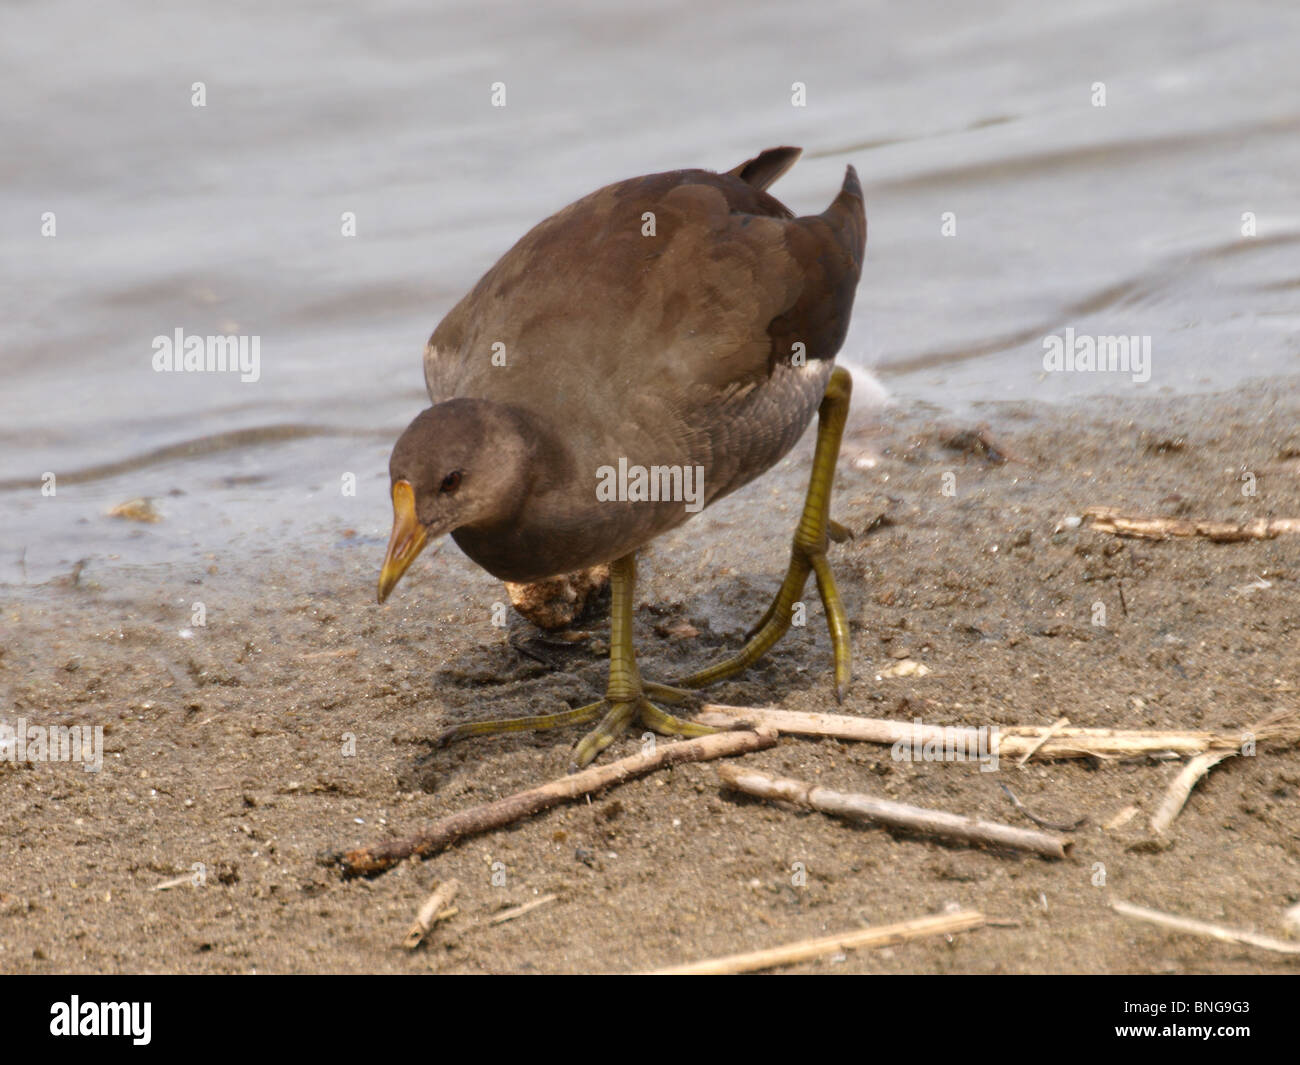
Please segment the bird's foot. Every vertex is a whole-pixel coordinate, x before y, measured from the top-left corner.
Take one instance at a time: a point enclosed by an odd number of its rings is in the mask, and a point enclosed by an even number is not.
[[[716,732],[714,728],[678,718],[658,708],[646,696],[647,692],[666,702],[689,703],[697,700],[695,693],[664,685],[645,682],[642,693],[620,698],[607,697],[597,702],[559,713],[461,724],[445,730],[436,737],[436,745],[442,746],[462,738],[520,731],[538,731],[599,721],[598,725],[576,744],[570,766],[570,772],[584,767],[634,723],[663,735],[694,737]]]
[[[673,716],[654,705],[644,695],[628,701],[616,701],[604,700],[586,709],[607,710],[597,726],[575,745],[569,771],[574,773],[588,764],[634,723],[661,735],[687,737],[696,737],[715,733],[717,729]]]
[[[597,727],[575,745],[571,772],[587,765],[634,722],[663,735],[694,737],[714,733],[716,729],[672,716],[650,702],[648,696],[670,704],[698,705],[698,696],[693,692],[640,680],[632,638],[632,602],[635,583],[635,555],[629,554],[611,563],[611,624],[609,681],[604,700],[555,714],[462,724],[443,731],[436,740],[439,746],[466,737],[518,731],[542,730],[597,721]]]

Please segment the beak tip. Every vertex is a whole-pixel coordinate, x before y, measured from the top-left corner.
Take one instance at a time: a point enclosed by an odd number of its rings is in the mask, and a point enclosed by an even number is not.
[[[404,480],[397,480],[393,486],[394,525],[377,584],[377,598],[379,605],[384,603],[410,565],[427,544],[427,530],[421,525],[416,514],[413,494],[410,484]]]

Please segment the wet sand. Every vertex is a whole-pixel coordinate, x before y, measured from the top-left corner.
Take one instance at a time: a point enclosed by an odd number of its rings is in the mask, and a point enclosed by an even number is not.
[[[1058,762],[983,774],[975,764],[895,763],[886,747],[789,738],[746,764],[840,788],[1030,827],[997,785],[1005,782],[1033,812],[1056,822],[1088,817],[1066,862],[936,842],[723,794],[710,764],[673,768],[366,880],[343,881],[319,855],[416,831],[438,817],[559,776],[576,731],[475,740],[433,752],[426,741],[453,722],[553,710],[597,697],[604,682],[604,618],[567,649],[543,648],[523,620],[492,626],[505,590],[446,542],[421,557],[385,608],[372,601],[383,537],[358,533],[341,515],[326,511],[291,543],[252,543],[191,562],[138,567],[100,557],[47,583],[1,588],[0,720],[105,726],[104,769],[93,775],[74,765],[0,765],[0,970],[8,972],[626,972],[929,914],[954,903],[1015,924],[795,966],[795,972],[1288,972],[1295,960],[1127,922],[1108,909],[1113,898],[1280,936],[1283,910],[1300,899],[1300,749],[1271,746],[1219,766],[1194,792],[1162,852],[1142,848],[1146,823],[1178,762]],[[852,623],[856,678],[844,712],[938,724],[1050,724],[1063,714],[1082,727],[1237,729],[1296,702],[1300,671],[1298,538],[1234,544],[1123,541],[1064,521],[1092,505],[1215,519],[1300,515],[1300,381],[1285,377],[1223,394],[1079,404],[987,403],[967,422],[914,402],[855,417],[841,460],[834,516],[859,534],[831,554]],[[779,583],[811,453],[810,435],[776,471],[656,543],[643,559],[636,619],[643,674],[669,680],[734,648]],[[715,702],[833,711],[826,630],[810,592],[808,620],[744,677],[709,690]],[[398,947],[433,879],[460,879],[459,913],[414,954]],[[944,443],[979,422],[1013,460],[1001,465]],[[489,925],[496,912],[554,892],[560,899],[507,924]],[[876,677],[903,657],[926,664],[926,676]],[[152,891],[202,862],[207,884]],[[513,649],[510,635],[551,656],[554,669]],[[1130,804],[1141,811],[1121,828],[1102,828]],[[604,761],[637,750],[631,736],[613,745]],[[138,536],[167,537],[167,517]],[[1243,473],[1255,474],[1256,495],[1242,495]]]

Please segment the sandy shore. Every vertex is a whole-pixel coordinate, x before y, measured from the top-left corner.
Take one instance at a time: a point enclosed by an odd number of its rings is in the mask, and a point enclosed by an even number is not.
[[[451,722],[555,710],[592,699],[603,686],[604,619],[566,650],[543,646],[555,669],[517,652],[491,618],[505,592],[447,542],[418,561],[386,608],[372,601],[383,544],[338,525],[293,553],[217,554],[194,567],[129,569],[102,562],[41,588],[3,589],[0,721],[105,726],[104,769],[94,775],[75,765],[0,765],[0,969],[7,972],[620,971],[670,964],[923,915],[956,904],[1014,924],[797,966],[796,972],[1293,972],[1295,960],[1127,922],[1108,908],[1114,898],[1280,936],[1283,910],[1300,900],[1300,749],[1268,746],[1218,767],[1196,790],[1162,851],[1141,847],[1146,821],[1178,767],[1176,762],[1061,762],[982,774],[974,764],[895,763],[886,748],[789,738],[748,760],[759,769],[1027,827],[999,783],[1048,820],[1087,819],[1066,862],[943,844],[722,794],[712,765],[679,766],[364,881],[342,881],[317,855],[417,830],[435,818],[561,774],[574,731],[485,739],[431,752],[425,741]],[[1300,517],[1300,390],[1291,379],[1217,396],[1096,403],[1063,410],[1026,404],[985,406],[987,432],[1013,460],[1000,465],[946,443],[963,425],[899,407],[856,422],[841,462],[834,515],[859,535],[831,555],[852,620],[856,678],[845,711],[942,725],[1072,724],[1136,728],[1238,728],[1297,703],[1300,680],[1300,537],[1236,544],[1125,541],[1064,521],[1092,505],[1204,518]],[[637,620],[643,674],[668,680],[733,648],[779,582],[811,451],[811,436],[774,473],[660,541],[644,556]],[[809,605],[809,623],[742,679],[709,691],[717,702],[832,711],[828,643],[819,605]],[[459,914],[413,954],[398,947],[433,879],[460,879]],[[496,912],[554,892],[560,899],[507,924],[489,925]],[[152,891],[201,862],[207,884]],[[876,677],[904,658],[925,664],[927,675]],[[508,633],[528,641],[536,634],[515,616]],[[1140,811],[1121,827],[1103,828],[1129,805]],[[205,603],[206,625],[194,625],[193,602]],[[631,736],[604,757],[634,752]]]

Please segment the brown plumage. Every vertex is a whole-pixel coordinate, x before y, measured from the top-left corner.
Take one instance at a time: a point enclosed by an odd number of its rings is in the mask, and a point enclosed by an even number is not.
[[[704,505],[740,488],[776,463],[801,436],[816,412],[847,329],[866,238],[862,192],[852,166],[831,206],[820,215],[798,217],[764,190],[797,160],[799,149],[776,147],[724,174],[692,169],[643,176],[607,186],[566,207],[528,232],[443,319],[425,347],[425,375],[433,405],[400,438],[389,464],[393,482],[409,482],[424,541],[448,531],[474,561],[505,581],[534,581],[616,559],[692,516],[681,501],[603,501],[597,498],[598,469],[618,465],[702,467]]]

